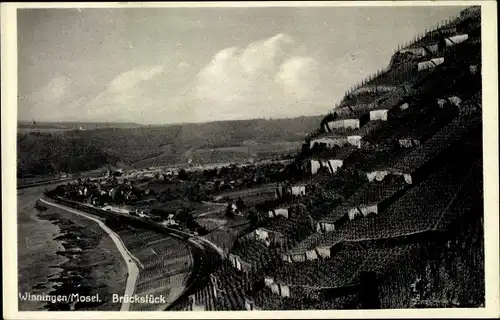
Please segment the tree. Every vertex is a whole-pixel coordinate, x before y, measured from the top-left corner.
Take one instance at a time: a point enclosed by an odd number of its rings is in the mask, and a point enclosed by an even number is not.
[[[188,178],[188,177],[187,173],[185,169],[181,169],[178,174],[178,178],[181,180],[187,180]]]
[[[257,226],[259,219],[257,212],[256,213],[253,209],[249,214],[248,216],[250,223],[252,229],[253,229]]]
[[[238,197],[237,201],[236,202],[236,206],[239,211],[245,210],[246,206],[244,202],[241,197]]]
[[[230,204],[229,202],[226,208],[226,216],[231,217],[235,216],[234,215],[233,205],[231,201]]]

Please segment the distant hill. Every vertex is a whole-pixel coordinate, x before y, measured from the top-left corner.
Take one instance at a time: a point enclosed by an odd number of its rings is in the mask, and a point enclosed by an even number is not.
[[[66,136],[62,134],[55,134],[34,132],[18,134],[17,141],[17,173],[18,177],[24,177],[40,175],[46,175],[61,172],[76,172],[97,169],[107,163],[114,163],[118,160],[102,151],[99,147],[81,138]]]
[[[314,129],[323,116],[311,116],[286,119],[263,119],[224,121],[205,123],[152,126],[129,124],[50,123],[50,127],[66,125],[68,129],[57,134],[50,132],[18,132],[18,173],[21,177],[27,174],[38,174],[62,171],[67,172],[96,169],[107,163],[119,161],[138,167],[185,163],[190,159],[197,163],[228,162],[246,161],[252,158],[262,158],[286,154],[295,154],[300,147],[307,133]],[[76,130],[81,126],[90,130]]]
[[[33,130],[38,129],[42,130],[47,129],[73,130],[82,128],[88,130],[96,129],[101,128],[131,128],[140,127],[140,124],[132,123],[124,123],[102,122],[40,122],[36,121],[36,125],[33,121],[18,121],[18,129],[29,129]]]

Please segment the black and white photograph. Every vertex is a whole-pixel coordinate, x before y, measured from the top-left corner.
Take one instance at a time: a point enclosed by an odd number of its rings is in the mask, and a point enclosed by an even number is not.
[[[487,282],[486,265],[493,262],[492,277],[498,260],[486,260],[486,247],[496,239],[484,240],[488,228],[498,235],[498,195],[485,188],[485,179],[498,179],[497,160],[491,160],[495,132],[486,130],[487,115],[497,115],[498,104],[487,102],[485,73],[498,72],[486,63],[484,16],[497,5],[432,1],[419,4],[336,3],[253,5],[221,3],[137,6],[90,5],[16,7],[10,22],[14,29],[13,68],[14,106],[2,103],[2,118],[9,107],[13,141],[1,145],[11,147],[12,167],[2,162],[2,173],[13,177],[8,215],[13,223],[2,222],[3,232],[11,233],[4,247],[16,244],[12,267],[3,280],[12,281],[11,307],[18,316],[29,310],[54,320],[54,311],[73,313],[89,311],[137,312],[142,311],[203,313],[200,317],[216,315],[218,311],[245,311],[251,316],[263,311],[326,311],[452,309],[499,311],[497,302],[487,303],[487,291],[498,297],[498,280]]]

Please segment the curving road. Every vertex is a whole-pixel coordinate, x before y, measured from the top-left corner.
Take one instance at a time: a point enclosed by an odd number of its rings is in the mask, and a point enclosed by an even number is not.
[[[155,229],[160,229],[169,234],[169,236],[180,239],[187,242],[191,246],[193,255],[193,269],[186,282],[186,286],[182,293],[177,297],[175,301],[168,306],[165,310],[171,310],[180,304],[191,295],[204,288],[210,279],[210,274],[216,270],[220,265],[221,261],[225,258],[225,254],[223,250],[215,244],[204,238],[176,229],[169,228],[158,223],[141,219],[118,213],[105,211],[103,214],[107,215],[111,214],[126,218],[128,220],[140,221],[144,225],[149,225]],[[73,213],[78,214],[98,222],[100,226],[104,228],[116,243],[121,243],[116,247],[122,248],[124,253],[129,254],[124,256],[128,266],[134,260],[133,266],[131,265],[129,269],[129,278],[127,281],[127,288],[125,293],[132,295],[138,275],[139,270],[136,265],[141,264],[134,256],[129,253],[125,246],[121,241],[120,237],[111,230],[100,220],[86,214],[79,210],[74,209],[67,205],[57,204],[45,199],[41,197],[40,200],[45,203]],[[122,306],[121,310],[128,311],[129,305]],[[131,275],[135,276],[132,281]],[[122,249],[120,251],[123,257]]]
[[[40,201],[47,205],[58,208],[77,215],[84,217],[93,221],[97,223],[110,237],[113,241],[117,247],[120,253],[124,259],[127,265],[128,273],[124,295],[133,296],[138,276],[139,276],[139,269],[137,264],[140,263],[136,257],[131,254],[125,246],[120,237],[113,231],[109,228],[100,220],[85,213],[66,206],[50,202],[40,197]],[[129,311],[130,303],[124,301],[121,306],[120,311]]]

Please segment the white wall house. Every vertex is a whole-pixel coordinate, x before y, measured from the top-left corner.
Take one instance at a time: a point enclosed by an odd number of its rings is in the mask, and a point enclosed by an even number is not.
[[[382,181],[389,173],[388,171],[384,170],[378,170],[380,171],[375,171],[367,173],[367,177],[369,181],[369,182],[376,181]]]
[[[411,139],[405,138],[403,139],[398,139],[398,141],[399,147],[404,148],[412,148],[417,147],[421,145],[421,142],[417,139]]]
[[[313,249],[311,250],[306,251],[305,256],[306,254],[306,260],[314,260],[318,258],[318,256],[315,250]]]
[[[270,287],[270,285],[274,283],[274,278],[267,276],[264,277],[264,282],[266,287]]]
[[[271,288],[270,286],[272,293],[273,293],[277,295],[281,294],[280,293],[280,289],[278,284],[276,283],[271,284]]]
[[[355,129],[360,128],[360,120],[358,119],[345,119],[343,120],[337,120],[328,122],[325,126],[326,131],[330,131],[334,129]]]
[[[302,185],[298,186],[292,186],[291,191],[292,195],[294,195],[301,196],[306,195],[306,186]]]
[[[348,211],[348,216],[350,220],[352,220],[358,216],[361,215],[360,210],[359,212],[358,208],[353,208]]]
[[[312,174],[316,174],[318,170],[322,167],[326,167],[329,172],[333,174],[334,173],[343,165],[343,160],[333,159],[329,159],[331,160],[311,160],[311,172]]]
[[[306,261],[306,257],[304,253],[293,253],[289,255],[291,256],[290,257],[292,262],[302,262]]]
[[[475,75],[478,71],[478,65],[470,65],[469,68],[470,73],[473,75]]]
[[[280,293],[281,297],[290,297],[290,290],[289,286],[280,284]]]
[[[329,258],[331,256],[331,252],[330,247],[326,246],[321,246],[323,247],[319,247],[315,250],[317,250],[318,255],[324,258]]]
[[[379,85],[375,86],[364,86],[357,89],[352,92],[351,91],[351,95],[357,95],[362,93],[381,92],[389,92],[394,91],[398,88],[396,86],[384,85]]]
[[[108,205],[101,208],[103,209],[103,210],[116,212],[118,213],[129,214],[130,211],[128,209],[121,207],[117,207]]]
[[[358,135],[349,135],[351,136],[347,136],[347,140],[348,144],[352,145],[358,148],[361,148],[361,145],[362,137]]]
[[[274,212],[276,217],[278,216],[282,216],[288,219],[289,217],[289,212],[287,208],[277,208],[279,209],[275,209]]]
[[[371,213],[378,214],[378,204],[373,204],[375,205],[364,206],[360,206],[359,208],[364,217]]]
[[[387,121],[388,119],[388,110],[386,109],[382,109],[380,110],[376,110],[370,111],[370,121],[378,121],[376,120]]]
[[[321,137],[323,138],[318,138],[311,140],[310,145],[311,150],[313,148],[315,144],[325,144],[328,148],[332,148],[336,146],[343,146],[347,144],[348,144],[347,139],[346,137]]]
[[[409,52],[416,58],[421,58],[425,57],[429,54],[434,54],[438,53],[438,49],[439,49],[437,44],[432,44],[424,47],[412,48],[400,50],[399,52],[404,54]]]
[[[229,260],[232,266],[238,270],[240,271],[243,270],[243,267],[245,263],[243,261],[238,255],[230,254],[229,256]]]
[[[402,104],[401,104],[399,108],[401,109],[399,110],[407,110],[409,108],[409,104],[408,103],[404,103]]]
[[[321,221],[317,223],[316,228],[317,232],[322,232],[322,233],[334,231],[335,229],[335,224],[330,222],[327,222]]]
[[[404,174],[403,177],[404,175],[404,179],[407,184],[412,184],[412,175],[410,174]]]
[[[468,38],[468,34],[464,34],[460,35],[457,35],[450,37],[445,38],[446,46],[450,47],[463,42],[467,40]]]
[[[352,220],[358,216],[366,216],[371,213],[379,214],[378,213],[378,206],[379,205],[376,204],[372,205],[363,205],[349,209],[348,214],[349,219]]]
[[[266,230],[262,228],[259,228],[254,231],[256,239],[257,240],[261,240],[263,241],[268,239],[269,237],[269,232]]]
[[[448,101],[455,106],[458,107],[461,105],[462,100],[457,96],[452,96],[448,98]]]
[[[444,57],[440,57],[442,58],[436,58],[426,61],[418,63],[418,71],[435,68],[436,67],[444,63]]]
[[[269,210],[268,215],[269,218],[274,218],[278,216],[282,216],[288,219],[289,217],[289,210],[286,208],[277,208],[279,209]]]
[[[259,228],[250,233],[250,238],[263,242],[266,246],[268,246],[272,244],[278,244],[278,245],[282,244],[285,238],[282,233],[275,231],[268,230],[264,228]]]
[[[332,148],[337,146],[340,147],[347,145],[352,145],[361,148],[361,138],[363,137],[356,135],[348,135],[350,136],[330,137],[324,137],[315,139],[310,142],[310,146],[311,150],[313,148],[315,144],[325,144],[328,148]]]

